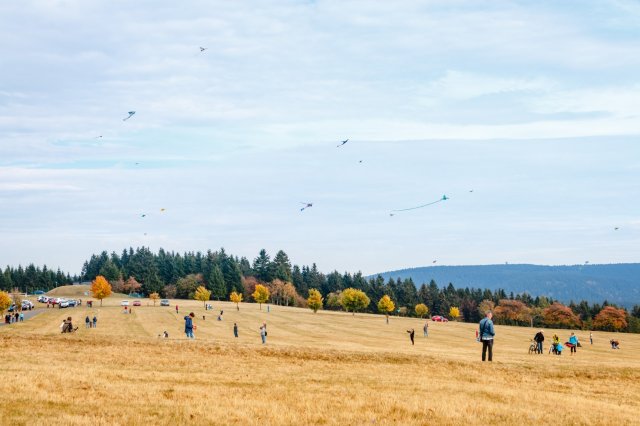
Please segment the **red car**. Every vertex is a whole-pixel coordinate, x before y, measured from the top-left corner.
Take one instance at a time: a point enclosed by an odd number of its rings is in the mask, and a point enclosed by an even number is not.
[[[437,322],[447,322],[450,320],[442,316],[436,315],[431,317],[431,320]]]
[[[135,306],[141,306],[141,302],[139,300],[135,300],[132,305]]]

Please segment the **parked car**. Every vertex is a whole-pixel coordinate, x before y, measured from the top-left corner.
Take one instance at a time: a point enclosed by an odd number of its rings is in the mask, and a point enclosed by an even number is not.
[[[68,307],[73,307],[77,306],[77,301],[72,299],[67,301],[68,305]]]
[[[135,306],[141,306],[141,302],[138,300],[134,300],[136,301],[133,301],[132,305]]]
[[[436,316],[432,316],[431,320],[437,322],[446,322],[450,321],[448,319],[444,317],[439,315],[434,315]]]
[[[23,300],[22,303],[22,310],[31,310],[34,308],[34,304],[29,300]]]
[[[47,296],[41,295],[37,298],[38,303],[39,302],[41,303],[45,303],[50,299]]]
[[[43,295],[45,292],[42,290],[36,290],[35,292],[34,290],[34,295]]]
[[[168,299],[162,299],[160,302],[160,306],[170,306],[170,303]]]
[[[69,301],[65,300],[63,300],[58,302],[59,308],[65,308],[69,307]]]
[[[121,306],[129,306],[129,301],[127,300],[122,300],[121,302]]]

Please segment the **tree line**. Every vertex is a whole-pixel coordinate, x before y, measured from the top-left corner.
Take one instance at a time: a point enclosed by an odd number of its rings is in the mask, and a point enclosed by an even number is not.
[[[21,265],[16,268],[7,266],[4,271],[0,271],[0,291],[13,292],[16,290],[20,292],[32,293],[37,290],[48,291],[56,287],[63,285],[68,285],[78,280],[78,277],[71,277],[68,273],[64,274],[60,269],[54,270],[48,269],[46,265],[41,268],[30,263],[25,269]]]
[[[378,303],[386,295],[394,303],[394,311],[384,313],[408,316],[441,315],[453,320],[478,322],[488,308],[494,310],[496,322],[501,324],[594,329],[605,329],[640,332],[640,306],[636,306],[629,312],[605,301],[601,304],[584,301],[564,305],[549,297],[507,293],[501,289],[455,288],[452,282],[442,288],[433,280],[417,287],[411,279],[385,279],[381,276],[367,278],[360,272],[354,273],[334,271],[328,274],[320,272],[315,263],[310,266],[292,265],[287,254],[280,249],[272,259],[263,248],[251,262],[246,258],[227,254],[223,248],[217,251],[176,253],[161,249],[155,254],[145,247],[124,249],[121,254],[104,252],[93,256],[84,263],[81,276],[84,281],[92,281],[98,275],[104,276],[118,290],[136,289],[146,295],[157,293],[166,298],[192,298],[200,285],[210,291],[211,299],[228,300],[232,292],[243,295],[245,301],[251,301],[257,284],[265,285],[269,290],[271,303],[306,307],[310,289],[317,289],[324,302],[324,309],[344,309],[342,293],[347,289],[361,290],[370,300],[360,311],[374,313],[379,312]],[[415,311],[417,305],[424,305],[426,312],[422,314]],[[604,311],[608,320],[597,316]]]

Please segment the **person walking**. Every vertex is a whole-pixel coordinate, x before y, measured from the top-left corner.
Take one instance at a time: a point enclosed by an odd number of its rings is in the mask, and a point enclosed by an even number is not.
[[[262,342],[262,344],[266,344],[267,331],[266,330],[266,324],[263,324],[260,328],[260,334]]]
[[[570,347],[570,355],[574,354],[572,353],[577,353],[578,339],[574,332],[572,332],[569,339],[568,345],[566,345]]]
[[[85,319],[85,324],[86,328],[91,328],[91,321],[88,315],[87,315]]]
[[[92,320],[93,324],[93,328],[96,328],[97,326],[97,318],[94,314],[94,316]]]
[[[426,321],[424,326],[423,329],[424,337],[428,337],[428,332],[429,326],[428,321]]]
[[[234,323],[233,331],[235,339],[236,338],[238,338],[238,328],[237,323]]]
[[[409,333],[409,335],[412,345],[414,345],[414,339],[415,333],[414,329],[410,329],[412,330],[407,330],[407,333]]]
[[[175,306],[176,314],[180,313],[179,312],[179,306],[177,305]]]
[[[492,363],[492,350],[495,333],[494,329],[494,325],[492,321],[492,317],[493,315],[491,311],[488,311],[485,318],[480,321],[479,326],[479,335],[482,342],[482,360],[484,363],[488,351],[488,361]]]
[[[184,317],[185,323],[185,332],[187,339],[194,339],[194,333],[193,335],[194,328],[193,319],[195,315],[192,311],[190,314]]]
[[[539,332],[535,335],[534,340],[535,341],[537,345],[536,346],[538,354],[542,354],[543,352],[543,347],[544,337],[543,330],[539,330]]]

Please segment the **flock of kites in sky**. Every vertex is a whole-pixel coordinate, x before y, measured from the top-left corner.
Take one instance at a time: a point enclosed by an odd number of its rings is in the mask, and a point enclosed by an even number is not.
[[[436,200],[411,207],[391,210],[388,216],[392,217],[400,213],[424,208],[441,203],[450,199],[447,195],[444,195]],[[304,206],[300,208],[300,213],[314,206],[312,202],[300,202]],[[128,111],[126,117],[121,120],[126,121],[132,118],[136,113],[136,111]],[[337,148],[342,148],[351,140],[348,138],[341,141],[337,146]],[[204,53],[209,48],[199,46],[200,53]],[[142,213],[141,216],[143,218],[147,217],[147,213]],[[160,213],[165,212],[166,208],[161,208]],[[613,231],[618,231],[620,227],[615,227]],[[468,191],[470,193],[474,193],[473,189]],[[102,135],[95,137],[97,138],[102,138]],[[360,165],[364,160],[359,160]],[[590,264],[587,260],[584,264]],[[136,163],[134,164],[138,165],[141,163]],[[434,264],[438,261],[434,260]],[[146,237],[147,233],[144,234]]]

